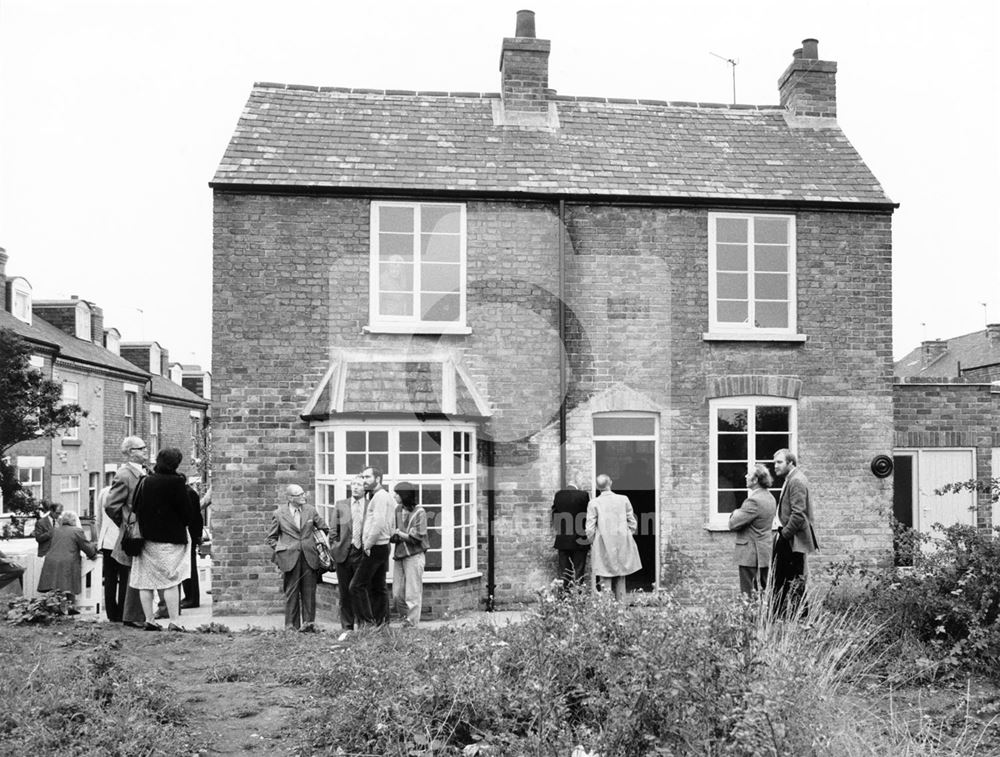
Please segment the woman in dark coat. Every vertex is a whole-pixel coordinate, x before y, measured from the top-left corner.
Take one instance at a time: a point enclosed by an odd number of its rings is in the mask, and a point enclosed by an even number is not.
[[[128,585],[140,591],[140,599],[146,619],[145,630],[162,630],[154,620],[154,595],[157,590],[162,590],[169,618],[174,622],[179,616],[180,584],[190,576],[190,541],[188,533],[191,506],[186,481],[177,471],[183,455],[174,447],[159,451],[153,473],[142,480],[134,498],[134,506],[144,543],[141,554],[134,558]],[[173,630],[184,630],[171,621],[169,628]]]
[[[38,592],[59,591],[72,593],[74,597],[82,591],[81,581],[82,577],[80,554],[85,553],[89,559],[94,559],[97,553],[96,545],[88,541],[80,524],[78,515],[74,512],[64,512],[59,519],[59,525],[53,529],[49,550],[45,557],[39,579]]]

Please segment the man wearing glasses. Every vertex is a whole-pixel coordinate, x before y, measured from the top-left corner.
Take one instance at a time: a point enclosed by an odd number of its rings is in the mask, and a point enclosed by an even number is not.
[[[123,532],[120,530],[110,555],[105,555],[103,573],[106,608],[109,620],[120,621],[129,626],[142,628],[146,617],[139,602],[139,591],[128,587],[132,558],[125,554],[121,546]],[[124,521],[132,511],[133,497],[140,478],[146,475],[147,448],[143,440],[135,436],[128,436],[121,443],[121,451],[126,461],[118,470],[108,493],[105,505],[105,513],[120,529]]]
[[[285,630],[315,631],[315,596],[320,567],[315,538],[316,529],[329,533],[328,525],[314,506],[306,501],[306,495],[302,487],[292,483],[286,489],[287,504],[279,505],[273,514],[265,542],[273,551],[272,560],[283,573],[283,583]]]

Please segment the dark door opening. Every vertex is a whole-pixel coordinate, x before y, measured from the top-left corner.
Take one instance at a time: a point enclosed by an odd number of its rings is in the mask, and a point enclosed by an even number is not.
[[[655,440],[595,440],[595,475],[603,473],[612,477],[612,490],[629,498],[638,522],[638,527],[635,539],[642,565],[642,569],[628,577],[626,583],[627,591],[652,591],[656,581],[656,513]]]
[[[914,551],[916,547],[914,540],[907,529],[912,529],[914,524],[913,479],[914,456],[910,455],[896,455],[893,459],[893,512],[895,521],[894,526],[894,561],[896,566],[913,566]]]

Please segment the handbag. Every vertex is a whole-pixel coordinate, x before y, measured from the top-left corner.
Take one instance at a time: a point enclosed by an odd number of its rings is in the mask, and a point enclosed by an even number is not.
[[[133,498],[131,510],[123,523],[121,545],[123,552],[130,557],[139,556],[142,552],[145,540],[142,535],[137,519],[136,506],[141,487],[146,477],[142,477],[137,484]]]
[[[319,529],[314,529],[313,533],[314,535],[316,549],[320,565],[321,572],[327,572],[334,569],[334,563],[328,540],[326,533]]]

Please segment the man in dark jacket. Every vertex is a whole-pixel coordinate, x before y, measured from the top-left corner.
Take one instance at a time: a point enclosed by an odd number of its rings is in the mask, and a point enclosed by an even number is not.
[[[566,488],[555,493],[552,508],[552,529],[555,536],[554,548],[558,550],[559,574],[563,581],[563,594],[573,587],[581,586],[584,578],[587,557],[590,546],[586,536],[586,518],[589,494],[570,483]]]

